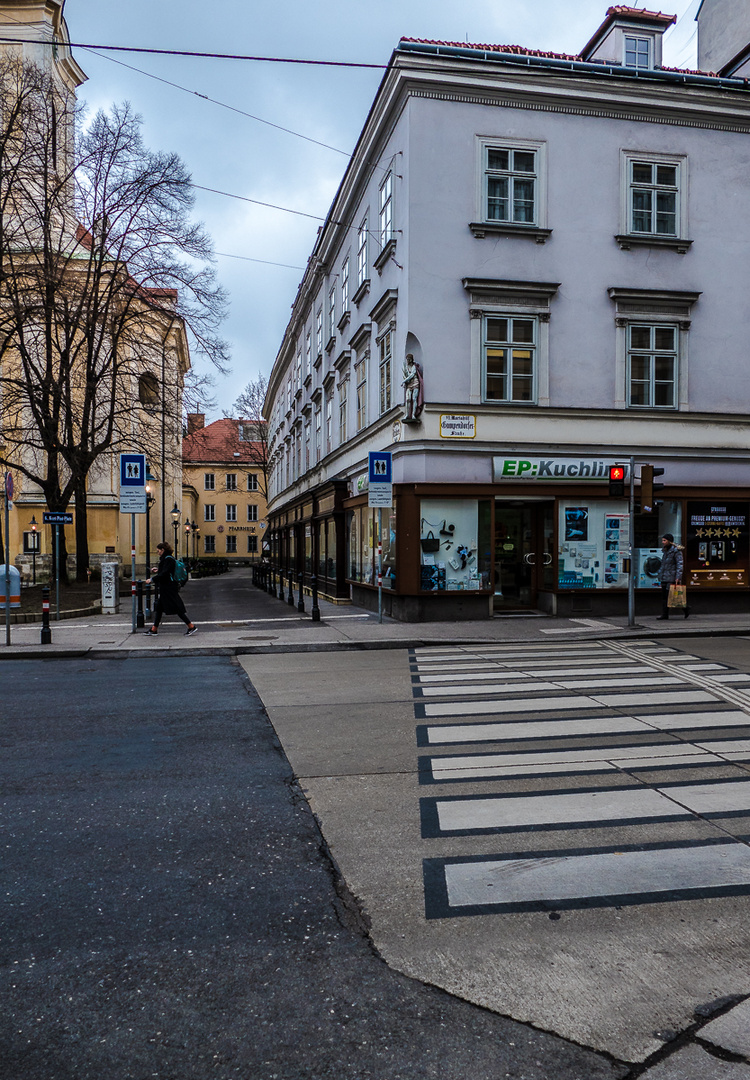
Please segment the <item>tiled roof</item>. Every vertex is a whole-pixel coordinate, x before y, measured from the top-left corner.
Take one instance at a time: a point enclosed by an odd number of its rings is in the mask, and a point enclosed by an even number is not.
[[[623,5],[613,5],[606,11],[606,17],[629,17],[636,18],[642,21],[654,21],[670,25],[676,22],[678,16],[674,15],[668,15],[661,12],[655,12]]]
[[[183,464],[209,463],[231,465],[258,464],[258,444],[240,440],[238,426],[241,421],[226,418],[214,422],[183,438]]]
[[[483,44],[432,40],[420,38],[405,38],[400,39],[405,42],[469,50],[473,49],[491,52],[509,53],[518,55],[531,56],[572,61],[580,60],[581,56],[531,49],[516,45]]]

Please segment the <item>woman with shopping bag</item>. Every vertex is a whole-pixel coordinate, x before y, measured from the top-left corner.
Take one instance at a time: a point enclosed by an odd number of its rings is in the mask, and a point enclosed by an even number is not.
[[[682,547],[674,543],[674,536],[670,533],[665,533],[662,538],[663,555],[658,575],[662,590],[662,613],[657,619],[664,620],[669,619],[670,609],[676,613],[681,610],[686,618],[690,615],[686,604],[685,588],[681,585],[684,564]]]

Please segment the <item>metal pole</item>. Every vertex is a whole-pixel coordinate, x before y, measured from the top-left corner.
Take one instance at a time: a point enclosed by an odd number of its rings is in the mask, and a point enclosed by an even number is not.
[[[378,510],[378,621],[382,624],[382,510],[380,507]]]
[[[4,517],[5,523],[5,592],[6,614],[6,645],[11,645],[10,612],[10,555],[9,532],[9,500],[6,485],[5,504],[5,513]]]
[[[55,555],[56,577],[56,621],[60,620],[60,524],[55,525]]]
[[[312,595],[311,621],[320,621],[320,611],[318,601],[317,577],[314,573],[311,577]]]
[[[50,595],[50,590],[48,585],[42,586],[42,624],[40,645],[51,644],[52,640],[50,624],[49,619],[50,603],[49,599]]]
[[[137,629],[137,599],[136,592],[137,588],[136,577],[136,516],[133,512],[131,515],[131,584],[132,606],[132,632],[135,633]]]
[[[635,627],[635,585],[634,562],[634,489],[635,479],[634,475],[635,463],[634,457],[631,456],[630,461],[629,515],[629,567],[628,590],[628,627]]]
[[[304,613],[305,609],[303,587],[303,575],[300,571],[298,575],[298,589],[299,587],[297,608],[298,612]]]

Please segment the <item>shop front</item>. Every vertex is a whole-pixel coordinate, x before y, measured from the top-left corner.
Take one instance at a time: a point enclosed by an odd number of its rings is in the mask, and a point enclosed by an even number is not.
[[[274,567],[283,577],[287,586],[291,575],[297,588],[301,576],[304,589],[310,591],[314,578],[320,596],[334,602],[348,601],[350,597],[345,571],[346,539],[343,503],[349,488],[345,482],[336,480],[286,506],[282,512],[269,515],[269,556]]]

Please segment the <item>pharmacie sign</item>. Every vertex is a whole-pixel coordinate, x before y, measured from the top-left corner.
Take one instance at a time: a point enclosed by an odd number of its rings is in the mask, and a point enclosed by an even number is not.
[[[629,465],[613,459],[570,457],[514,457],[493,457],[493,472],[495,480],[554,481],[595,480],[608,481],[610,465],[624,464],[625,478],[629,477]]]

